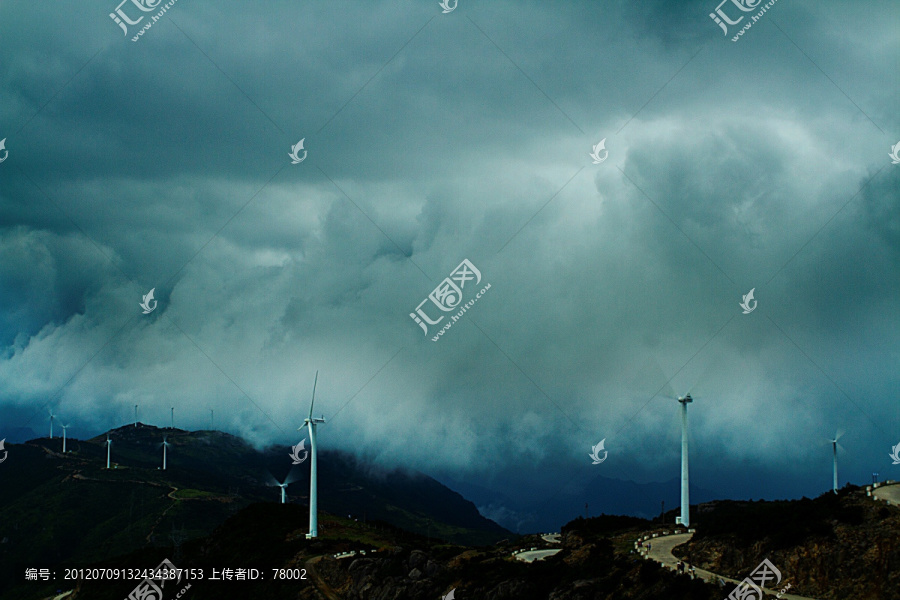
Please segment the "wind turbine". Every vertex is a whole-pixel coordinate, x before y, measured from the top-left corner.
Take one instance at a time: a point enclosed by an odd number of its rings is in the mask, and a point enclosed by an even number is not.
[[[134,405],[134,414],[135,412],[134,426],[137,427],[138,419],[138,415],[137,417],[138,411],[138,404]]]
[[[214,413],[213,409],[210,409],[211,418],[210,423],[210,430],[213,431],[214,431],[213,427],[214,423]]]
[[[309,417],[304,420],[305,426],[309,428],[310,450],[310,489],[309,508],[310,512],[309,517],[309,532],[306,536],[307,539],[318,537],[317,526],[317,463],[316,440],[316,427],[318,423],[325,423],[325,418],[312,418],[313,411],[318,372],[317,370],[315,377],[311,404],[309,413]],[[303,427],[297,429],[302,431]]]
[[[170,444],[167,441],[167,436],[164,436],[164,439],[162,443],[163,453],[163,455],[162,470],[166,470],[166,466],[167,448]]]
[[[286,503],[286,487],[290,484],[296,481],[296,468],[292,467],[285,478],[283,482],[279,482],[270,474],[267,485],[272,486],[276,486],[281,488],[281,502],[282,504]]]
[[[109,434],[107,434],[106,444],[107,446],[107,464],[106,468],[110,470],[110,452],[111,442]]]
[[[687,405],[694,401],[689,393],[684,397],[677,398],[681,406],[682,437],[681,446],[682,453],[681,470],[681,511],[680,522],[685,528],[690,528],[689,505],[689,471],[688,448],[688,428]]]
[[[838,462],[837,460],[838,440],[842,437],[843,433],[835,431],[835,437],[828,440],[831,442],[833,451],[833,493],[838,494]]]
[[[174,407],[171,407],[171,428],[174,429]]]
[[[47,410],[49,410],[50,431],[50,439],[53,439],[53,421],[55,417],[52,412],[52,408]]]
[[[670,383],[674,377],[667,377],[659,363],[654,361],[648,368],[655,371],[658,377],[662,377],[664,382],[657,393],[664,397],[677,400],[681,405],[681,430],[682,435],[681,446],[681,505],[680,516],[676,518],[676,524],[680,522],[685,528],[690,528],[689,476],[688,427],[688,418],[687,414],[688,404],[694,402],[690,392],[684,396],[675,397]],[[698,384],[714,371],[716,365],[715,361],[709,361],[701,373],[692,377],[694,384],[688,388],[694,392]]]
[[[67,437],[66,435],[66,431],[69,424],[60,424],[63,429],[63,449],[62,451],[64,455],[66,452],[66,441]]]

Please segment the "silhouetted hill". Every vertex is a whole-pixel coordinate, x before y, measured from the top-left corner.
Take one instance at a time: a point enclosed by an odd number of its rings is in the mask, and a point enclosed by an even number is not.
[[[87,440],[68,439],[66,455],[61,454],[61,440],[44,438],[7,446],[9,454],[0,471],[0,596],[9,582],[21,579],[25,567],[78,566],[148,548],[170,545],[172,536],[189,539],[207,535],[231,515],[254,502],[279,503],[280,488],[265,485],[273,474],[281,481],[289,474],[297,480],[287,487],[289,502],[306,515],[309,461],[292,468],[287,446],[258,451],[239,438],[221,432],[163,429],[141,424],[111,430],[111,469],[106,469],[106,434]],[[481,516],[473,504],[427,476],[414,472],[386,471],[365,465],[340,452],[319,453],[319,509],[364,520],[380,520],[432,537],[471,543],[485,543],[510,536],[509,532]],[[167,470],[161,470],[163,436],[168,438]]]

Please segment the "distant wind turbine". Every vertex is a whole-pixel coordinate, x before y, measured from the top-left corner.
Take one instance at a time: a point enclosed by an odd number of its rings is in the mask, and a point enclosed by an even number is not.
[[[304,420],[305,426],[309,428],[310,450],[310,489],[309,508],[310,512],[309,517],[309,532],[306,536],[307,539],[318,537],[317,526],[317,457],[316,434],[316,427],[318,423],[325,423],[325,418],[313,418],[313,411],[318,372],[317,370],[315,377],[311,403],[309,413],[309,417]],[[297,429],[302,431],[303,427]]]
[[[109,434],[107,434],[106,444],[107,446],[107,463],[106,468],[110,470],[110,452],[111,442]]]
[[[286,487],[295,481],[297,477],[296,478],[295,468],[292,468],[281,483],[270,474],[267,485],[279,487],[281,488],[281,502],[282,504],[286,503]]]
[[[163,455],[162,470],[166,470],[167,447],[170,445],[167,441],[167,436],[164,436],[163,442],[162,443]]]
[[[214,413],[213,409],[210,409],[210,416],[211,414],[210,423],[210,430],[213,431],[215,430],[213,429],[214,423]]]
[[[52,412],[52,408],[50,409],[49,410],[50,432],[50,439],[53,439],[53,421],[55,417]]]
[[[60,424],[63,429],[63,444],[62,451],[64,455],[66,452],[66,441],[67,437],[66,435],[66,431],[69,425],[70,424]]]
[[[134,405],[134,414],[135,412],[134,426],[137,427],[138,419],[138,404]]]
[[[174,407],[171,407],[171,428],[174,429]]]

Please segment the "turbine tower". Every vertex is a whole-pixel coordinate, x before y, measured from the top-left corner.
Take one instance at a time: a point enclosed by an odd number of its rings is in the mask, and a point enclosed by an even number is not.
[[[310,465],[309,532],[306,536],[307,539],[318,537],[317,524],[317,462],[316,439],[316,427],[318,423],[325,423],[325,418],[313,418],[313,411],[318,370],[315,377],[311,404],[309,413],[309,417],[304,420],[305,426],[309,428],[310,448]],[[303,427],[297,429],[302,431]]]
[[[286,487],[289,483],[285,482],[277,485],[281,488],[281,502],[283,505],[286,501]]]
[[[53,439],[53,421],[55,417],[52,412],[52,408],[50,409],[49,410],[50,432],[50,439]]]
[[[164,439],[162,443],[163,451],[163,455],[162,470],[166,470],[166,459],[167,455],[166,451],[168,446],[170,445],[167,441],[167,436],[164,436]]]
[[[137,427],[138,419],[138,404],[134,405],[134,414],[135,412],[134,426]]]
[[[107,448],[107,464],[106,468],[110,470],[110,453],[111,441],[109,435],[108,433],[106,442]]]
[[[682,438],[681,445],[682,454],[681,471],[681,510],[680,523],[686,528],[690,528],[689,505],[689,472],[688,449],[688,428],[687,405],[693,401],[689,393],[684,397],[677,398],[681,405]]]
[[[213,409],[210,409],[211,418],[210,423],[210,430],[213,431],[215,430],[213,428],[214,424],[214,413]]]
[[[174,429],[174,407],[171,407],[171,428]]]
[[[66,452],[66,441],[67,437],[66,435],[66,431],[69,424],[60,424],[63,429],[63,449],[62,451],[64,455]]]
[[[828,440],[832,443],[833,455],[833,493],[836,494],[838,493],[838,462],[837,458],[838,446],[838,441],[842,435],[842,433],[837,433],[836,431],[835,437]]]

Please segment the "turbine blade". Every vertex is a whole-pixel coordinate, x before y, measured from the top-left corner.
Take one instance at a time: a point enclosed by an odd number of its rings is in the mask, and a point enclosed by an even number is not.
[[[318,371],[316,371],[315,379],[314,382],[314,386],[312,395],[312,399],[309,414],[309,419],[312,419],[313,407],[314,407],[315,393],[317,383],[317,379]]]

